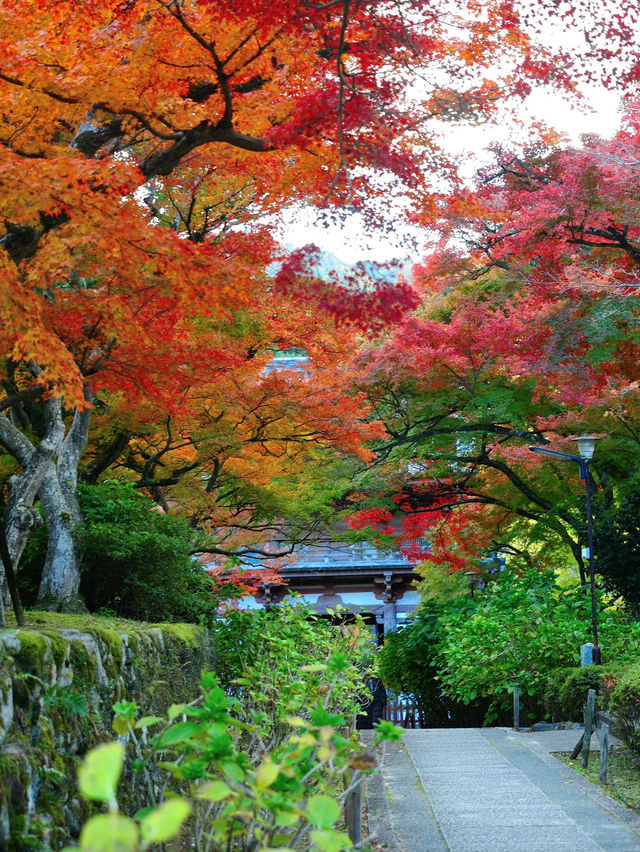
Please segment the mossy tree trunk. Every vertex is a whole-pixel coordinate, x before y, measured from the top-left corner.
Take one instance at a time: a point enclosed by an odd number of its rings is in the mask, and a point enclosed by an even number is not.
[[[12,413],[0,414],[0,443],[22,468],[22,472],[10,478],[9,493],[3,520],[9,558],[16,570],[29,536],[33,529],[43,522],[35,503],[39,495],[48,530],[47,554],[38,597],[38,601],[63,609],[68,601],[76,608],[80,577],[76,535],[81,516],[77,496],[78,466],[86,447],[91,416],[91,408],[76,412],[66,437],[61,398],[44,401],[44,424],[41,441],[37,445],[25,435],[23,424]],[[4,564],[0,559],[2,599],[4,605],[8,603],[7,581]],[[88,391],[85,396],[89,404],[91,397]]]
[[[38,511],[33,506],[49,466],[57,456],[64,437],[64,425],[62,417],[62,404],[60,398],[47,400],[44,404],[45,422],[43,437],[37,446],[16,426],[10,416],[0,413],[0,443],[22,467],[22,472],[10,477],[8,495],[3,521],[7,546],[14,569],[18,566],[23,551],[32,530],[42,522]],[[6,575],[3,562],[0,579],[2,603],[8,603],[8,592]]]
[[[40,490],[41,505],[47,525],[48,537],[47,553],[38,595],[38,602],[48,605],[52,603],[64,607],[67,602],[76,604],[80,581],[77,531],[82,519],[77,494],[78,466],[87,444],[91,413],[90,409],[76,412],[70,429],[62,444],[56,461],[49,462]]]

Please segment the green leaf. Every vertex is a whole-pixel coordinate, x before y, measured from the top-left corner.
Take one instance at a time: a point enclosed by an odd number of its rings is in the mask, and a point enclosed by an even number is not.
[[[232,789],[224,781],[218,780],[214,780],[214,781],[206,783],[199,787],[197,793],[198,798],[201,798],[206,800],[215,802],[220,801],[233,794]]]
[[[352,843],[347,835],[341,832],[332,830],[318,831],[311,831],[310,835],[312,843],[324,852],[340,852],[344,849],[352,848]]]
[[[378,743],[385,740],[393,742],[396,741],[400,741],[404,735],[405,730],[395,725],[391,721],[381,720],[375,726],[375,742]]]
[[[336,673],[341,673],[347,671],[351,665],[349,658],[344,654],[334,652],[329,659],[329,671]]]
[[[81,794],[86,798],[93,801],[109,802],[115,800],[115,794],[122,769],[124,754],[124,748],[120,743],[112,742],[98,746],[88,753],[78,772],[78,784]]]
[[[219,685],[219,678],[214,672],[210,672],[204,671],[201,677],[201,685],[204,692],[206,692],[212,688]]]
[[[340,726],[345,724],[343,717],[334,714],[330,714],[324,707],[318,706],[311,715],[311,719],[314,725],[319,726],[334,726],[332,727]]]
[[[275,825],[279,827],[289,827],[295,824],[299,819],[299,814],[296,810],[296,812],[281,812],[276,814],[274,820]]]
[[[259,787],[264,788],[270,787],[275,781],[278,776],[280,769],[281,768],[268,757],[256,770],[256,780]]]
[[[303,718],[299,716],[286,716],[286,723],[293,727],[302,728],[308,727],[308,721]]]
[[[222,687],[216,686],[207,693],[206,698],[206,703],[209,708],[214,709],[223,709],[228,707],[236,701],[228,697]]]
[[[86,698],[85,696],[79,693],[75,693],[69,692],[66,703],[69,710],[77,715],[84,716],[88,716],[88,708]]]
[[[84,852],[135,852],[138,846],[138,828],[134,821],[118,813],[110,813],[96,816],[92,818],[85,824],[80,836],[80,849]]]
[[[179,722],[163,733],[158,744],[158,748],[164,748],[187,740],[202,730],[201,726],[194,722]]]
[[[121,716],[115,715],[112,722],[112,727],[115,733],[121,736],[123,736],[129,733],[131,725],[129,720]]]
[[[148,843],[164,843],[177,836],[183,824],[190,814],[191,810],[189,803],[184,798],[176,798],[164,802],[143,818],[140,827],[143,840]]]
[[[150,813],[153,812],[154,808],[153,806],[145,806],[137,811],[134,815],[134,820],[140,821]]]
[[[205,708],[186,706],[183,711],[183,715],[186,717],[199,718],[204,718],[209,715],[207,710]]]
[[[162,717],[152,716],[145,716],[137,721],[134,727],[137,729],[142,729],[165,721]]]
[[[324,794],[317,794],[309,798],[307,802],[306,813],[307,819],[317,828],[330,828],[336,823],[340,816],[340,808],[337,802],[330,797]]]
[[[116,715],[121,716],[132,722],[139,708],[136,702],[117,702],[112,705],[112,709]]]
[[[245,777],[245,773],[241,766],[239,766],[235,761],[225,761],[221,764],[221,768],[225,775],[232,781],[239,783],[243,782]]]

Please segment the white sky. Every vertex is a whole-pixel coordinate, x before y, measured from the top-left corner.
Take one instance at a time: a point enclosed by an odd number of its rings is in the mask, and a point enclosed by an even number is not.
[[[578,145],[583,134],[595,134],[605,137],[612,137],[620,125],[619,94],[595,87],[583,91],[585,108],[579,109],[562,93],[540,87],[529,96],[518,116],[524,128],[533,120],[541,121],[565,135],[570,144]],[[366,235],[358,216],[351,217],[346,223],[327,227],[316,225],[317,217],[311,209],[284,211],[279,238],[288,245],[300,246],[313,242],[321,249],[337,256],[344,262],[351,264],[361,260],[385,261],[408,256],[407,248],[383,235]],[[490,124],[481,126],[448,126],[442,141],[447,150],[466,161],[460,172],[469,179],[486,158],[488,145],[500,141],[508,145],[514,138],[513,127]],[[420,251],[411,254],[410,259],[416,261],[420,259]]]

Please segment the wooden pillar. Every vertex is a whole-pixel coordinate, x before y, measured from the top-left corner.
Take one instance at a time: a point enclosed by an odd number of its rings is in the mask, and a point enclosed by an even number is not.
[[[397,612],[394,593],[393,592],[393,573],[389,572],[384,574],[384,581],[385,585],[384,592],[383,619],[384,635],[396,629],[397,625]]]
[[[608,778],[609,745],[609,727],[607,723],[601,725],[600,748],[600,758],[599,781],[600,784],[607,784]]]
[[[383,611],[383,623],[385,636],[389,632],[395,630],[397,626],[397,611],[395,602],[388,600],[384,602]]]
[[[349,790],[344,803],[345,821],[350,839],[354,845],[358,845],[361,840],[362,804],[362,774],[357,770],[352,776],[350,771],[345,777],[348,782]]]

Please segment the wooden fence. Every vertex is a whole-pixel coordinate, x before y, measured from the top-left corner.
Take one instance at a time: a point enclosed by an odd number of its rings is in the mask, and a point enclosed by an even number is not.
[[[384,715],[385,720],[392,722],[401,727],[413,729],[423,727],[423,720],[417,703],[409,698],[402,696],[394,696],[388,698]]]

